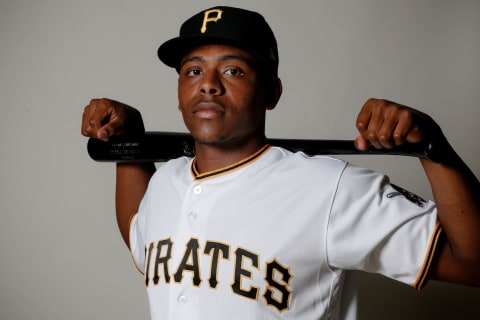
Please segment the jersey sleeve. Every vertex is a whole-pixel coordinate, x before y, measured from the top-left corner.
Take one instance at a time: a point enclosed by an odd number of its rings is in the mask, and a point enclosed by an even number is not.
[[[373,273],[378,273],[420,289],[424,285],[427,273],[442,229],[437,218],[437,209],[433,202],[424,200],[416,195],[391,183],[387,176],[359,167],[347,165],[341,175],[331,209],[327,235],[327,253],[329,265],[333,268],[337,268],[349,270],[360,270]]]
[[[132,217],[130,221],[129,236],[129,245],[132,258],[136,267],[140,273],[145,274],[145,255],[144,224],[143,209],[146,199],[144,198],[141,203],[139,208],[139,212]]]

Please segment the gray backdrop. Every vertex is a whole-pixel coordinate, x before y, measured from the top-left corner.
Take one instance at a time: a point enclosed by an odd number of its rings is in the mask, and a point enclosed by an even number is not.
[[[156,46],[177,33],[181,21],[201,9],[218,4],[210,1],[42,0],[0,1],[0,13],[1,195],[0,204],[0,319],[148,319],[148,308],[142,278],[135,268],[117,230],[114,214],[114,165],[92,162],[86,152],[86,139],[79,134],[82,108],[94,97],[111,97],[136,106],[142,110],[148,130],[184,131],[176,105],[176,74],[156,59]],[[249,8],[263,12],[278,37],[284,94],[277,109],[269,113],[268,132],[270,137],[355,138],[355,115],[367,97],[382,97],[416,107],[428,113],[439,122],[452,143],[478,176],[480,172],[478,134],[480,87],[480,2],[475,0],[429,1],[404,1],[366,0],[356,1],[226,1],[222,3]],[[371,275],[359,275],[361,319],[466,319],[479,314],[480,289],[431,282],[423,292]],[[427,198],[432,196],[416,158],[354,156],[350,160],[389,174],[395,182]]]

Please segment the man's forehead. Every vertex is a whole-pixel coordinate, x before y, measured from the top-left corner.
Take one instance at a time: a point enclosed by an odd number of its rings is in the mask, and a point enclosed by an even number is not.
[[[208,44],[197,47],[193,49],[183,56],[182,60],[181,65],[191,61],[215,61],[238,60],[243,61],[249,64],[253,65],[257,59],[251,54],[247,51],[233,46],[217,44]]]

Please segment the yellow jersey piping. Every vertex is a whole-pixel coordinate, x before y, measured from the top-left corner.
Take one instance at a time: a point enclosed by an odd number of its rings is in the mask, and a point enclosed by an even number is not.
[[[427,278],[428,272],[431,266],[431,264],[435,254],[440,237],[443,231],[443,227],[441,226],[440,222],[437,222],[433,233],[431,237],[428,249],[425,258],[424,262],[417,278],[414,284],[414,288],[420,291],[426,284],[428,279]]]
[[[249,164],[250,164],[258,159],[271,148],[271,144],[267,144],[253,154],[246,158],[233,164],[223,168],[216,170],[207,172],[202,174],[198,171],[196,163],[196,158],[192,161],[191,168],[191,173],[195,180],[202,180],[218,176],[229,173],[244,167]]]

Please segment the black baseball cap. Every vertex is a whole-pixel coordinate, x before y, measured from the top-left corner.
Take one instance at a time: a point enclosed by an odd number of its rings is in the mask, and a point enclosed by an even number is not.
[[[180,66],[181,60],[185,54],[197,47],[208,44],[221,44],[233,46],[244,50],[255,56],[266,69],[266,70],[276,77],[278,70],[278,52],[277,43],[273,32],[263,16],[256,12],[243,9],[225,6],[219,6],[202,11],[196,14],[184,22],[181,26],[179,36],[169,40],[162,44],[158,50],[158,56],[162,62],[178,71]]]

